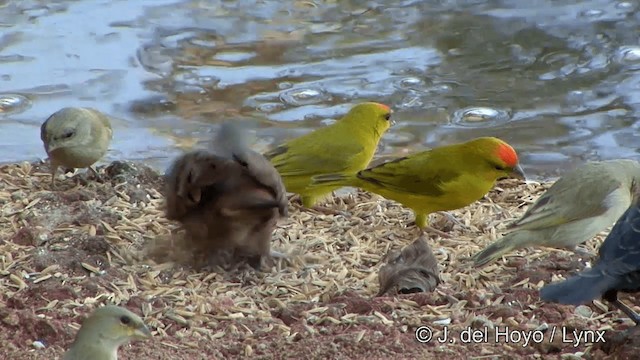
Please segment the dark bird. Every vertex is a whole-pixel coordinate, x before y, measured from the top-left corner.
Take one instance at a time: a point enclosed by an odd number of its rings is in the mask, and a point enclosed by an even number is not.
[[[381,296],[389,292],[404,294],[420,292],[432,292],[440,282],[438,263],[424,235],[400,251],[390,254],[388,263],[382,266],[379,272],[379,280],[380,290],[376,296]]]
[[[262,258],[266,256],[284,256],[270,249],[272,233],[279,218],[287,215],[288,202],[285,189],[279,175],[271,163],[258,153],[248,148],[239,127],[225,123],[220,129],[211,150],[196,150],[182,155],[175,160],[166,175],[166,217],[181,223],[187,234],[196,254],[212,255],[221,251],[230,250],[236,255],[247,257],[252,267],[259,268]]]
[[[640,291],[640,203],[636,195],[632,205],[618,220],[599,249],[599,257],[595,265],[566,280],[544,286],[540,291],[540,298],[545,301],[576,305],[586,303],[600,297],[612,303],[634,321],[636,325],[640,325],[640,315],[618,299],[618,292],[632,293]]]

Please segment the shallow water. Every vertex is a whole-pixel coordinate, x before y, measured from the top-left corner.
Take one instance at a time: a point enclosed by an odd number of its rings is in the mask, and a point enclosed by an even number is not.
[[[640,4],[635,1],[522,0],[338,1],[298,1],[276,0],[232,1],[104,0],[64,1],[0,0],[0,162],[46,158],[39,136],[39,126],[50,114],[64,106],[92,106],[114,116],[114,139],[107,159],[145,160],[162,169],[179,150],[203,145],[222,120],[244,118],[256,130],[258,150],[315,128],[344,113],[355,102],[374,100],[393,106],[397,123],[384,138],[378,153],[392,155],[486,135],[502,137],[518,149],[525,172],[536,177],[553,176],[574,161],[623,157],[640,159]]]

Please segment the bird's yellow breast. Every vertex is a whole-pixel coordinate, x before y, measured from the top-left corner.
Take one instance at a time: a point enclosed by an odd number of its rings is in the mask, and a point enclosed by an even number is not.
[[[439,185],[442,191],[442,195],[433,196],[416,193],[395,191],[382,187],[376,187],[374,191],[386,198],[397,201],[418,212],[429,214],[438,211],[444,211],[458,209],[466,206],[482,198],[494,186],[495,180],[488,180],[469,174],[458,176],[455,180]]]

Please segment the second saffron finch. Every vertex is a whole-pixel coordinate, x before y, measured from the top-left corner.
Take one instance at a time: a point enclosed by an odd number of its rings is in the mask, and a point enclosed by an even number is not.
[[[343,117],[333,124],[289,141],[265,153],[265,157],[271,161],[281,176],[287,191],[300,194],[303,207],[311,208],[325,196],[341,186],[323,186],[309,187],[312,177],[317,175],[335,173],[347,175],[354,174],[367,167],[374,155],[380,139],[390,126],[392,110],[386,105],[373,102],[365,102],[355,106]]]
[[[524,173],[519,164],[517,153],[509,144],[495,137],[481,137],[466,142],[439,147],[395,159],[361,171],[353,175],[337,174],[320,175],[315,177],[313,182],[314,186],[348,186],[357,187],[380,195],[388,199],[396,201],[412,209],[415,214],[415,223],[420,228],[428,230],[436,230],[429,227],[428,217],[432,212],[460,209],[480,199],[491,190],[497,180],[510,177],[525,179]]]

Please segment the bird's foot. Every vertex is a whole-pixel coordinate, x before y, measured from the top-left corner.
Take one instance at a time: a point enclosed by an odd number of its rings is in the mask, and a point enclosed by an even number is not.
[[[457,225],[466,230],[471,230],[470,227],[463,223],[450,213],[445,211],[442,211],[438,213],[453,223]]]
[[[430,226],[426,226],[421,229],[421,230],[424,234],[425,232],[435,234],[441,237],[441,238],[445,238],[450,239],[452,236],[447,233],[440,230],[434,228]]]
[[[317,212],[327,215],[339,215],[348,216],[345,212],[325,207],[318,206],[314,206],[310,208]]]
[[[95,181],[102,183],[106,182],[105,181],[104,177],[100,175],[96,169],[91,166],[90,165],[89,170],[93,173]]]

